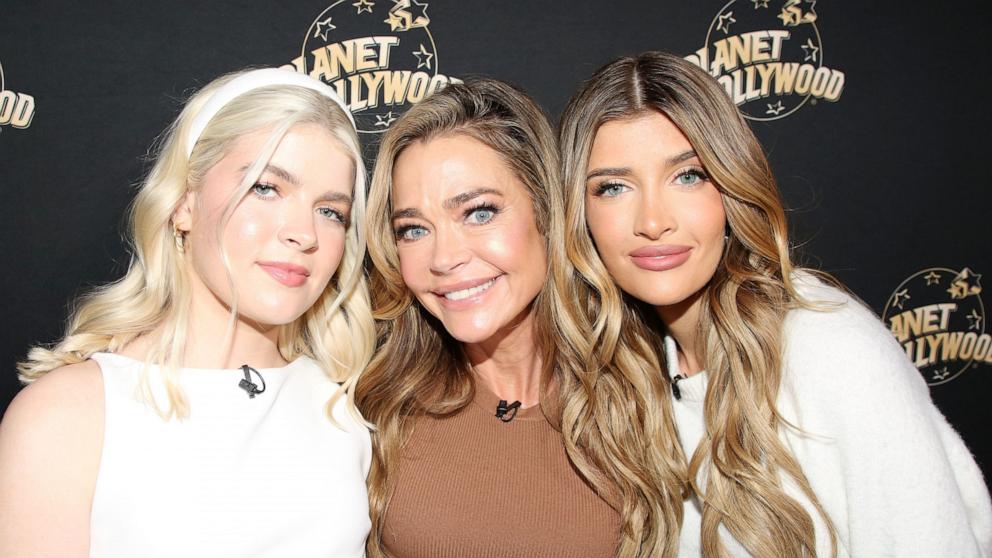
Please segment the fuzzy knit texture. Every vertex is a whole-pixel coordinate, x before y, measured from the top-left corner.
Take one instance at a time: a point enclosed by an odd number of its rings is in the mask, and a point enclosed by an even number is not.
[[[101,367],[105,396],[105,428],[102,455],[92,507],[90,557],[95,558],[179,558],[253,557],[258,558],[312,557],[357,558],[364,556],[364,544],[370,525],[365,481],[371,461],[371,444],[367,428],[353,419],[340,399],[333,410],[340,427],[331,423],[325,412],[326,404],[337,387],[313,360],[301,356],[285,367],[260,370],[267,387],[252,400],[238,385],[243,376],[241,369],[181,369],[181,383],[191,404],[188,419],[165,421],[135,395],[144,362],[113,354],[97,353],[92,357]],[[149,367],[153,386],[160,386],[160,368]]]
[[[552,427],[539,406],[520,410],[512,421],[505,423],[494,417],[499,398],[476,381],[476,399],[456,414],[443,418],[417,418],[411,437],[402,452],[394,494],[384,519],[383,540],[390,555],[396,558],[496,557],[591,558],[615,556],[619,538],[619,515],[589,488],[571,466],[564,449],[561,434]]]
[[[873,313],[844,293],[805,274],[797,274],[799,292],[806,300],[833,302],[841,307],[823,311],[800,309],[789,311],[784,322],[784,346],[783,373],[777,406],[784,419],[799,429],[783,428],[779,438],[795,456],[822,506],[833,522],[837,532],[838,557],[946,557],[963,558],[992,555],[992,506],[982,474],[964,443],[933,403],[927,385],[891,334]],[[673,399],[675,418],[682,446],[690,457],[704,436],[703,405],[707,384],[705,371],[678,382],[682,399]],[[700,502],[695,495],[685,502],[685,518],[680,543],[680,557],[700,557]],[[793,482],[782,481],[789,495],[802,503],[816,523],[817,555],[831,556],[824,524]],[[666,358],[671,378],[679,374],[676,344],[670,336],[665,340]],[[723,529],[722,540],[732,556],[747,556],[743,548]]]

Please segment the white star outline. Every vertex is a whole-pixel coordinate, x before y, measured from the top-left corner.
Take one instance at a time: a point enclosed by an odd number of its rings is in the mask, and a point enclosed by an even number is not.
[[[969,326],[969,330],[982,331],[981,326],[983,319],[983,317],[977,313],[977,311],[973,308],[970,313],[966,317],[971,323]]]
[[[818,55],[820,48],[813,43],[811,38],[807,38],[806,44],[802,45],[801,46],[805,53],[804,61],[810,61],[817,62]]]
[[[411,52],[418,59],[417,69],[424,67],[428,69],[432,69],[431,62],[434,54],[429,52],[422,43],[419,46],[419,50]]]
[[[905,301],[910,299],[911,297],[908,293],[908,288],[905,288],[893,294],[893,306],[897,307],[901,310],[903,309],[903,305]]]
[[[375,2],[370,0],[358,0],[351,5],[357,9],[356,15],[361,15],[364,11],[371,14],[375,4]]]
[[[942,275],[935,272],[936,271],[931,271],[923,277],[926,281],[926,285],[929,286],[934,284],[939,285]]]
[[[777,116],[786,109],[785,108],[780,100],[775,103],[776,104],[767,103],[767,107],[766,114],[772,114]]]
[[[394,116],[392,111],[388,111],[385,115],[376,115],[376,121],[374,126],[387,128],[398,118]]]
[[[729,34],[729,29],[731,23],[736,23],[737,20],[733,18],[733,13],[732,11],[725,14],[718,15],[718,20],[717,29],[722,31],[726,34]]]
[[[316,23],[316,28],[312,38],[321,37],[325,42],[327,39],[327,33],[331,30],[336,29],[336,26],[331,23],[332,19],[331,15],[324,20]]]
[[[760,8],[768,8],[768,4],[769,0],[750,0],[752,1],[754,5],[754,9],[756,10]]]

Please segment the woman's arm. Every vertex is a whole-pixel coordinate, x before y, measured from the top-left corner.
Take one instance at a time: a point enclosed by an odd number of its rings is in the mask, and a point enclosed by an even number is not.
[[[89,556],[90,512],[102,447],[104,404],[102,377],[98,365],[92,360],[54,370],[22,390],[9,406],[0,426],[0,556],[7,558],[54,556],[69,558]]]
[[[843,309],[821,312],[806,310],[792,312],[786,322],[787,342],[786,353],[787,373],[782,386],[795,395],[795,403],[806,423],[829,435],[816,462],[802,464],[811,482],[819,485],[824,494],[821,500],[837,525],[839,544],[847,547],[852,556],[984,556],[992,552],[992,505],[982,475],[966,447],[931,400],[928,387],[891,334],[870,311],[845,295]]]

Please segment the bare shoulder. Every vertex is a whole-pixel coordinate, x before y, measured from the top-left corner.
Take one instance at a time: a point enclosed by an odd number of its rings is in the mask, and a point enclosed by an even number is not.
[[[89,513],[102,451],[104,410],[103,381],[99,365],[92,360],[55,369],[23,389],[9,406],[0,425],[0,556],[52,555],[67,556],[84,555],[88,543]],[[60,525],[57,533],[52,532],[51,525]]]
[[[81,363],[64,366],[53,370],[21,390],[11,403],[6,412],[0,430],[0,435],[8,434],[13,429],[29,426],[31,431],[65,422],[70,428],[73,423],[83,428],[88,423],[96,421],[102,423],[103,393],[103,380],[99,365],[90,359]]]

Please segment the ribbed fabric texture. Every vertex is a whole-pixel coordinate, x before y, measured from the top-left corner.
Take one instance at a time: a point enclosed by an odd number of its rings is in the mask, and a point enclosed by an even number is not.
[[[400,461],[395,491],[384,521],[383,540],[390,554],[396,558],[445,557],[505,558],[514,557],[615,557],[619,536],[619,515],[603,500],[599,498],[570,465],[559,433],[548,423],[539,406],[522,410],[507,424],[494,417],[499,398],[477,383],[475,401],[455,415],[441,419],[419,418]]]

